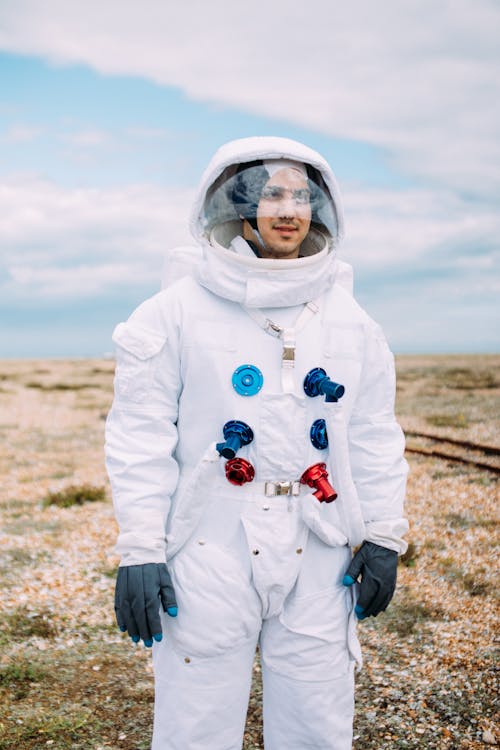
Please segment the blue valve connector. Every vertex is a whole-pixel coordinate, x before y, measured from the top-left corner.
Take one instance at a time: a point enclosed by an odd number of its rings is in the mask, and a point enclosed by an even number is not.
[[[327,376],[326,371],[322,368],[313,368],[305,377],[303,385],[304,390],[307,396],[311,397],[315,397],[319,395],[325,395],[325,402],[337,402],[344,394],[345,390],[344,386],[333,381]]]
[[[254,437],[252,429],[245,423],[239,420],[230,420],[223,426],[223,431],[225,442],[217,443],[216,448],[219,454],[225,458],[230,459],[234,458],[237,452],[241,447],[250,443]]]

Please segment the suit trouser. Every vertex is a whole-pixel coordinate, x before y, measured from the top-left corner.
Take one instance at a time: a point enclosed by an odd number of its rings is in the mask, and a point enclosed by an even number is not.
[[[155,647],[156,690],[154,732],[152,750],[241,750],[250,689],[255,643],[249,643],[235,652],[219,657],[212,657],[198,663],[186,664],[165,641],[162,645],[161,657]],[[295,679],[275,672],[262,661],[264,709],[264,741],[266,750],[350,750],[352,745],[352,723],[354,707],[354,679],[352,662],[345,674],[333,679],[315,682]]]
[[[265,750],[351,750],[354,691],[353,667],[358,647],[353,625],[351,592],[340,584],[351,554],[347,547],[329,548],[311,533],[304,548],[293,548],[294,555],[300,550],[301,565],[293,583],[283,584],[283,570],[273,578],[271,564],[264,577],[259,577],[259,565],[274,551],[260,543],[258,562],[252,559],[252,545],[248,545],[249,530],[235,525],[231,541],[211,538],[203,526],[197,530],[197,534],[169,564],[179,603],[179,617],[172,620],[163,614],[164,640],[153,647],[155,678],[155,714],[152,750],[241,750],[256,646],[260,648],[263,682]],[[290,516],[282,514],[281,531]]]

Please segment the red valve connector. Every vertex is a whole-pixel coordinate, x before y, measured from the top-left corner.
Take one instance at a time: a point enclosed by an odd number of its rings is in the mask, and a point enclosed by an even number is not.
[[[253,480],[255,475],[255,469],[249,462],[242,458],[236,457],[227,461],[225,465],[225,470],[226,476],[229,482],[235,485],[241,486],[242,485]]]
[[[333,501],[337,498],[337,494],[333,487],[328,483],[328,474],[325,463],[317,463],[307,468],[301,477],[300,482],[307,485],[312,488],[314,487],[317,490],[313,493],[319,501],[328,503]]]

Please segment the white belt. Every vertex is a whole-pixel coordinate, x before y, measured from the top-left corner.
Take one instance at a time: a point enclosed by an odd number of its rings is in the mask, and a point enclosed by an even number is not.
[[[310,492],[310,488],[296,479],[275,481],[271,480],[265,481],[254,481],[248,482],[242,485],[235,485],[230,482],[226,478],[219,475],[210,479],[208,487],[219,488],[226,490],[231,489],[235,494],[246,495],[250,494],[254,496],[257,495],[268,497],[285,496],[290,496],[295,497],[300,495],[301,491]],[[181,475],[178,486],[178,490],[183,484],[189,480],[196,467],[189,467],[184,466]]]
[[[250,496],[255,497],[298,497],[303,492],[311,492],[310,488],[298,480],[280,481],[254,481],[248,482],[242,485],[234,485],[225,478],[219,477],[210,482],[210,488],[223,490],[225,494],[230,491],[232,496],[236,499]]]

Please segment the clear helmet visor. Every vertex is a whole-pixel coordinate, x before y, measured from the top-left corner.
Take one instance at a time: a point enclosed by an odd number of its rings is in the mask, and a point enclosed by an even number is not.
[[[284,159],[277,159],[269,161],[257,161],[230,166],[222,173],[209,190],[205,202],[203,219],[205,232],[209,233],[213,229],[225,223],[246,220],[262,236],[267,231],[279,230],[286,233],[286,226],[290,226],[290,232],[298,231],[305,238],[311,229],[318,229],[333,239],[337,238],[338,229],[335,205],[320,173],[309,165]]]

